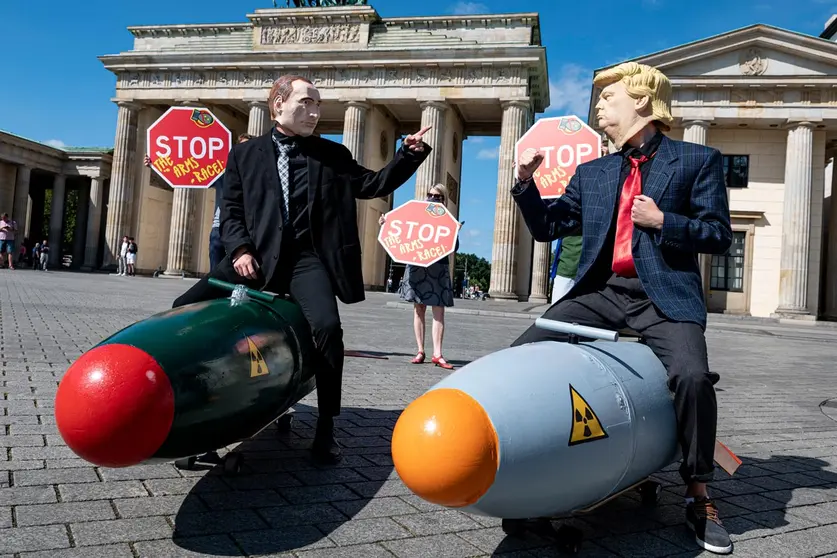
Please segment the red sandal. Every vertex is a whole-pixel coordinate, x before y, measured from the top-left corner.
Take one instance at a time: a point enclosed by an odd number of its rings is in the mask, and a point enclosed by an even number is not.
[[[419,351],[417,354],[411,361],[412,364],[420,364],[424,362],[425,358],[425,354],[423,351]]]
[[[437,366],[441,367],[445,369],[452,369],[455,367],[446,361],[444,357],[440,355],[440,356],[436,357],[436,356],[432,357],[432,362]]]

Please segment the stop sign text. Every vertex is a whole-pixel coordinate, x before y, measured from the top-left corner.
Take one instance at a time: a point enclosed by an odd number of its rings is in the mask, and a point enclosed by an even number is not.
[[[393,260],[400,263],[413,264],[426,267],[448,256],[454,249],[460,225],[450,214],[442,204],[418,201],[410,201],[387,214],[385,223],[379,234],[379,241]]]
[[[225,171],[228,153],[231,147],[231,133],[209,110],[185,107],[172,107],[148,129],[148,143],[151,148],[149,155],[152,166],[164,180],[174,187],[209,187]]]
[[[545,158],[533,175],[534,179],[542,198],[554,198],[562,196],[566,187],[579,165],[598,158],[601,153],[601,137],[591,128],[582,122],[577,116],[571,116],[544,118],[537,121],[516,144],[516,159],[528,148],[538,149]]]

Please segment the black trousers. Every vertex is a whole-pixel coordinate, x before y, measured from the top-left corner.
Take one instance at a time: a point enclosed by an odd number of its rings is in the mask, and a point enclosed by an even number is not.
[[[699,324],[672,321],[665,317],[647,297],[638,279],[613,276],[601,290],[558,301],[543,314],[543,318],[606,329],[621,329],[628,327],[641,334],[644,342],[660,360],[667,370],[669,389],[673,392],[679,442],[683,457],[680,474],[686,484],[693,482],[709,482],[714,476],[714,453],[717,423],[717,405],[714,385],[720,378],[718,374],[709,371],[706,342],[703,329]],[[546,340],[567,341],[568,335],[537,328],[533,323],[511,346]]]
[[[210,299],[227,297],[231,294],[208,285],[208,279],[212,277],[235,284],[242,284],[252,289],[268,291],[283,296],[289,294],[292,300],[299,305],[312,331],[316,349],[315,360],[315,372],[319,415],[333,417],[340,415],[344,353],[343,332],[336,299],[327,273],[316,254],[308,250],[287,250],[280,260],[277,270],[269,285],[264,285],[264,279],[251,280],[240,276],[235,270],[228,255],[207,275],[174,301],[173,308]]]

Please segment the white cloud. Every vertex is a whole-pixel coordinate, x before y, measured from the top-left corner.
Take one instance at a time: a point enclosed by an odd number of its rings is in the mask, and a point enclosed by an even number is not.
[[[63,141],[55,139],[51,139],[44,142],[47,145],[57,148],[62,148],[66,147],[66,145]]]
[[[473,136],[475,137],[470,137],[466,140],[475,144],[479,143],[483,143],[485,141],[485,137],[483,136]]]
[[[486,5],[478,2],[458,1],[453,8],[453,13],[456,15],[469,15],[485,13],[489,11]]]
[[[468,236],[473,237],[471,238],[476,237],[480,235],[481,231],[478,229],[467,229],[467,232]]]
[[[588,114],[590,94],[592,87],[592,72],[575,64],[567,64],[561,67],[558,77],[550,80],[550,97],[551,103],[546,112],[560,112],[564,114],[574,114],[586,122]]]
[[[477,159],[487,160],[498,159],[499,157],[499,146],[494,148],[486,149],[481,149],[477,154]]]

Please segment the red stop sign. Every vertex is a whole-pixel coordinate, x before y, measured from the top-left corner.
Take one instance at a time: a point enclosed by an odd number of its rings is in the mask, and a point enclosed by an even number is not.
[[[454,250],[461,225],[447,210],[443,204],[415,200],[411,200],[386,214],[386,220],[379,233],[378,240],[392,259],[398,263],[409,264],[426,267],[450,255]]]
[[[520,155],[528,148],[540,149],[545,159],[532,175],[542,198],[557,198],[563,194],[578,165],[595,159],[601,156],[601,136],[574,115],[570,116],[543,118],[538,121],[516,142],[515,161],[519,160]]]
[[[221,176],[226,168],[228,155],[232,145],[232,135],[229,129],[210,111],[204,108],[182,107],[171,107],[147,129],[147,144],[152,167],[171,187],[185,187],[208,188]]]

